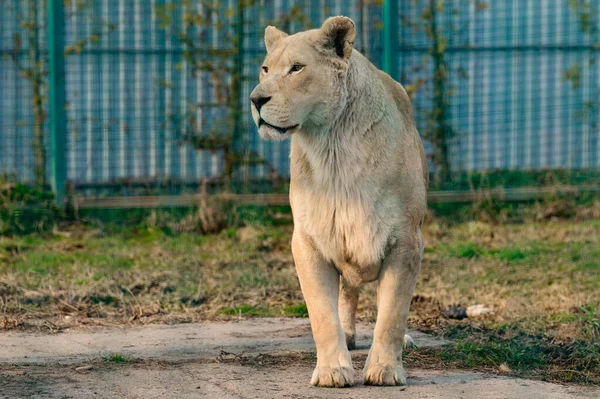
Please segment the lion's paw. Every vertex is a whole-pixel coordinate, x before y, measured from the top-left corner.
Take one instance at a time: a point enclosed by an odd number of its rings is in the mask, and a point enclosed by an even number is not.
[[[354,368],[338,366],[340,367],[315,367],[311,380],[311,385],[322,387],[348,387],[354,385]]]
[[[399,385],[406,385],[406,379],[404,375],[404,371],[402,365],[393,365],[381,363],[374,363],[368,365],[365,369],[364,385],[390,386]]]

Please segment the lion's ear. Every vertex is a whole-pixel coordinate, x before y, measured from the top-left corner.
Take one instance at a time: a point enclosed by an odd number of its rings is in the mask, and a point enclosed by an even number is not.
[[[326,20],[325,21],[320,29],[320,38],[319,42],[320,46],[326,50],[333,51],[339,58],[347,59],[351,55],[356,33],[355,24],[350,18],[342,16],[337,16],[335,17],[331,17]]]
[[[288,34],[272,26],[268,26],[265,31],[265,36],[264,38],[267,52],[271,52],[276,42],[281,39],[288,36]]]

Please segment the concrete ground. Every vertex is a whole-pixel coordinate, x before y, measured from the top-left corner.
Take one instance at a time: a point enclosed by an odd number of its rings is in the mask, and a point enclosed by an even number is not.
[[[600,389],[561,385],[465,371],[407,369],[408,387],[366,387],[360,381],[360,359],[364,360],[372,335],[372,327],[361,325],[358,329],[358,350],[352,352],[353,359],[357,359],[357,383],[353,388],[327,389],[310,387],[309,381],[314,363],[314,347],[307,319],[255,319],[236,322],[184,324],[68,331],[54,335],[26,332],[0,332],[0,398],[280,398],[460,398],[467,399],[494,398],[543,399],[600,398]],[[412,336],[418,346],[438,346],[446,343],[413,331]]]

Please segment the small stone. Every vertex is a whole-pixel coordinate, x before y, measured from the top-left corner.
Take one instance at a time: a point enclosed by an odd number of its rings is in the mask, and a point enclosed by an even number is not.
[[[87,371],[91,369],[92,369],[92,365],[83,365],[85,366],[80,366],[75,368],[75,371]]]
[[[410,335],[406,334],[404,336],[404,349],[407,349],[418,348],[413,339]]]
[[[472,305],[467,308],[466,310],[467,316],[471,318],[473,317],[477,317],[485,315],[490,315],[495,313],[492,309],[481,304],[475,304],[477,305]]]

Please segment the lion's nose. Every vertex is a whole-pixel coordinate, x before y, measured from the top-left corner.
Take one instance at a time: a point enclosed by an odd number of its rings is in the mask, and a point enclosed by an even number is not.
[[[259,111],[260,112],[261,107],[268,102],[271,98],[272,97],[252,96],[250,98],[252,102],[255,106],[258,112]]]

